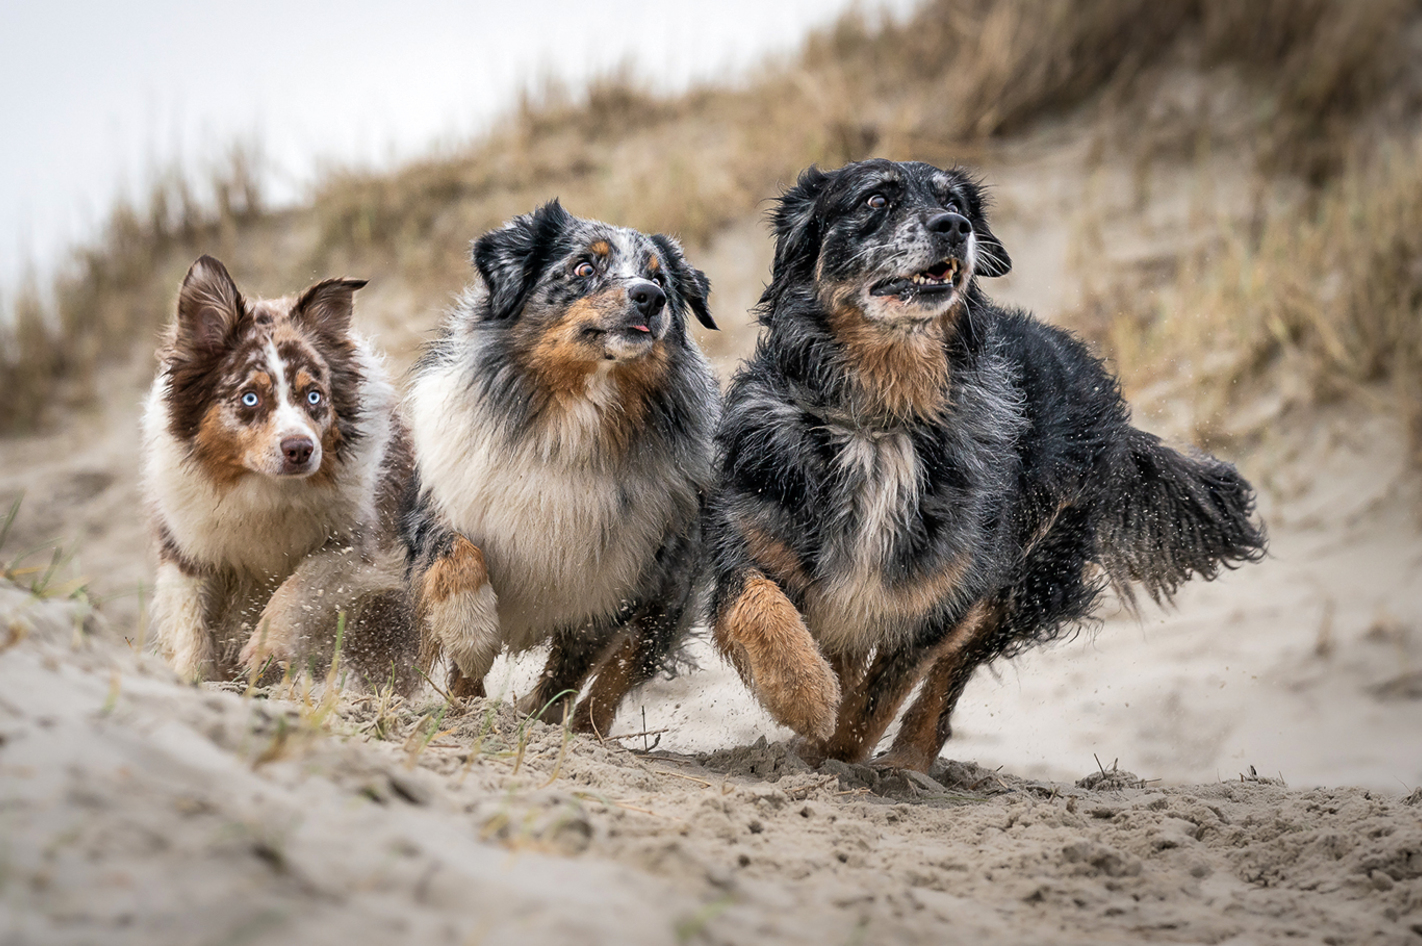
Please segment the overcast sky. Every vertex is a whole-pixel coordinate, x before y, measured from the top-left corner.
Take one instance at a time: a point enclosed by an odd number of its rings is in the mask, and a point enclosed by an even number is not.
[[[521,3],[347,0],[341,4],[268,0],[218,4],[149,0],[125,3],[64,0],[3,0],[0,4],[0,287],[11,286],[24,266],[35,262],[43,272],[62,256],[62,248],[93,233],[120,191],[141,192],[156,170],[177,163],[193,173],[212,163],[233,141],[256,142],[271,163],[271,191],[278,201],[299,197],[323,163],[384,166],[472,136],[512,105],[519,90],[549,73],[575,82],[629,60],[638,74],[669,90],[696,80],[736,75],[768,55],[792,51],[809,28],[832,21],[852,0],[722,0],[712,3],[630,0],[527,0]],[[915,0],[860,0],[860,9],[904,14]]]

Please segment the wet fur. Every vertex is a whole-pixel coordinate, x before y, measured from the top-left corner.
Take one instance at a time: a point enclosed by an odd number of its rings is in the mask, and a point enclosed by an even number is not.
[[[761,300],[757,350],[732,381],[718,433],[718,486],[708,507],[707,536],[715,579],[713,606],[716,642],[774,716],[803,735],[805,756],[855,761],[868,757],[915,683],[926,681],[885,763],[927,770],[949,736],[952,708],[977,665],[1051,639],[1088,618],[1105,583],[1142,585],[1154,598],[1166,598],[1186,579],[1261,556],[1263,529],[1253,518],[1253,492],[1231,465],[1204,455],[1183,455],[1133,427],[1116,382],[1076,337],[987,300],[976,278],[1007,273],[1011,260],[988,226],[980,187],[969,175],[921,164],[868,161],[831,172],[809,169],[772,212],[777,243],[772,280]],[[921,292],[922,272],[955,274]],[[805,621],[797,634],[790,613]]]
[[[529,711],[593,682],[573,721],[581,729],[605,732],[623,695],[661,669],[701,608],[703,584],[700,520],[719,399],[706,362],[686,328],[689,315],[711,326],[705,302],[710,286],[670,239],[574,218],[554,202],[478,239],[472,253],[479,275],[414,371],[408,403],[419,467],[403,513],[412,588],[416,589],[425,664],[449,658],[449,688],[457,695],[483,694],[483,678],[497,654],[551,643],[550,657],[538,687],[522,704]],[[629,294],[660,279],[666,302],[655,319],[641,328]],[[575,275],[584,263],[596,272],[586,278]]]
[[[393,681],[405,691],[412,687],[415,635],[405,602],[395,509],[412,464],[393,389],[377,356],[349,327],[354,293],[364,282],[327,279],[298,296],[266,301],[244,299],[220,262],[205,256],[193,265],[180,291],[177,316],[168,331],[144,416],[144,485],[159,550],[154,614],[160,646],[178,671],[190,679],[231,679],[259,667],[323,665],[333,652],[339,611],[347,614],[343,661],[373,685]],[[308,435],[314,451],[305,470],[294,476],[284,469],[282,438]],[[241,399],[250,391],[260,402],[250,409]]]

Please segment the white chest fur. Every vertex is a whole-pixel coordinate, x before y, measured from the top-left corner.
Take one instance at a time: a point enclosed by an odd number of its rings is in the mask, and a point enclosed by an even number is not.
[[[633,488],[625,471],[598,459],[592,447],[601,430],[602,412],[610,397],[606,378],[592,377],[588,400],[566,415],[558,428],[525,435],[511,448],[503,428],[450,369],[437,369],[424,373],[412,387],[409,412],[422,484],[443,520],[482,549],[497,597],[500,626],[506,643],[517,650],[537,644],[556,628],[578,626],[612,614],[631,597],[673,513],[671,495],[642,475]]]
[[[888,634],[905,631],[905,620],[916,616],[912,597],[889,587],[885,580],[885,568],[894,538],[917,511],[920,488],[921,463],[908,435],[900,432],[868,432],[829,427],[839,449],[838,474],[855,486],[852,497],[851,536],[827,564],[827,580],[818,585],[807,598],[808,626],[828,651],[865,653]]]

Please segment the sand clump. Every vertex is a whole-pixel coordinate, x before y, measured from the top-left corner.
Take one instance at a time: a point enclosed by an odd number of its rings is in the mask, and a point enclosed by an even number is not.
[[[1401,797],[1356,789],[1291,790],[1273,780],[1246,777],[1191,787],[1108,788],[1030,780],[963,762],[943,762],[927,777],[835,764],[812,771],[781,743],[764,740],[694,756],[630,750],[641,737],[601,742],[518,717],[506,702],[441,703],[311,691],[244,694],[182,685],[156,660],[123,643],[73,601],[45,601],[10,586],[0,592],[0,623],[13,630],[0,662],[0,943],[390,943],[658,943],[1225,942],[1415,943],[1422,934],[1422,792]]]

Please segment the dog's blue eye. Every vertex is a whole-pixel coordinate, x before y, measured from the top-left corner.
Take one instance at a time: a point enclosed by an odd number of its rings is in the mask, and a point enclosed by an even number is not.
[[[313,390],[308,393],[307,398],[308,403],[313,406],[320,404],[322,399],[322,395],[319,391]]]
[[[590,263],[585,261],[578,264],[574,271],[574,275],[580,278],[589,278],[595,274],[596,268]]]
[[[257,406],[260,400],[258,395],[253,392],[247,392],[242,395],[241,400],[242,405],[249,408],[253,408]]]
[[[887,205],[887,198],[881,194],[872,194],[867,200],[866,205],[872,209],[881,209]]]

